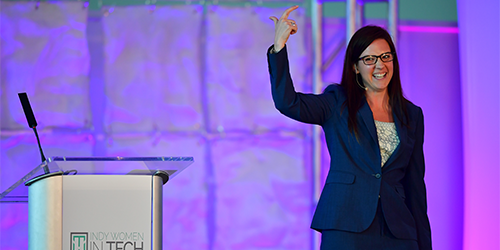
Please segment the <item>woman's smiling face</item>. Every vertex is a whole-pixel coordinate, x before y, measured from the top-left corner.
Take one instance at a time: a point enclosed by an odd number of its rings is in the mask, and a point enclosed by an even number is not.
[[[393,62],[384,62],[378,57],[376,64],[372,65],[365,65],[362,59],[356,63],[355,68],[356,73],[360,73],[363,81],[364,86],[369,90],[377,92],[386,91],[389,84],[392,78],[393,74]],[[391,51],[389,44],[383,39],[377,39],[370,44],[363,52],[359,57],[370,56],[368,55],[378,56]]]

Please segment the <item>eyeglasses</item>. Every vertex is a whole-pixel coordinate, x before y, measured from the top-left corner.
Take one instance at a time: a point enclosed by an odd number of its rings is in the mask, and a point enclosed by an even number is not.
[[[382,62],[389,62],[393,61],[395,53],[391,52],[387,52],[378,56],[372,55],[363,56],[357,60],[362,60],[365,65],[373,65],[377,63],[379,57]]]

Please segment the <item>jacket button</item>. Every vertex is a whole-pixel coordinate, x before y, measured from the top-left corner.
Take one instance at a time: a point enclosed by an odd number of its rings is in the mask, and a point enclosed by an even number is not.
[[[378,173],[373,176],[378,179],[381,178],[381,174]]]

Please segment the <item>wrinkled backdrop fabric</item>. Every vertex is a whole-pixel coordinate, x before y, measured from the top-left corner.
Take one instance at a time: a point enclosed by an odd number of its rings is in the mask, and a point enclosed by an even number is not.
[[[29,130],[17,96],[17,92],[27,92],[37,118],[44,151],[47,156],[193,156],[196,162],[164,186],[163,244],[165,249],[208,249],[210,244],[216,249],[307,249],[310,243],[309,219],[311,212],[310,166],[307,152],[307,127],[288,120],[275,110],[271,99],[265,54],[272,41],[273,23],[266,18],[283,9],[212,7],[204,15],[202,6],[191,5],[150,8],[143,6],[105,8],[101,18],[87,18],[87,11],[81,3],[41,3],[37,9],[34,3],[2,3],[2,132],[2,190],[40,163],[34,135]],[[27,204],[8,204],[1,207],[2,249],[26,248],[27,244]],[[292,56],[298,89],[311,89],[306,79],[304,33],[295,36],[290,46],[296,53]],[[90,69],[91,58],[87,39],[94,44],[102,44],[102,69]],[[96,34],[87,27],[88,22],[100,22],[101,28]],[[102,72],[102,78],[92,77],[93,70]],[[92,101],[103,103],[100,108],[91,108]],[[300,11],[299,23],[305,17]]]

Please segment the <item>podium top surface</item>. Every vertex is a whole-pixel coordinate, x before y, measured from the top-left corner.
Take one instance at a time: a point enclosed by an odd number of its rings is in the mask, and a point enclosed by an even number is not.
[[[49,175],[72,175],[76,174],[81,175],[154,175],[160,173],[163,175],[167,174],[170,180],[194,162],[193,157],[97,157],[63,157],[57,156],[55,157],[50,157],[20,179],[15,183],[0,194],[0,202],[28,202],[28,187],[29,183],[35,181]]]

